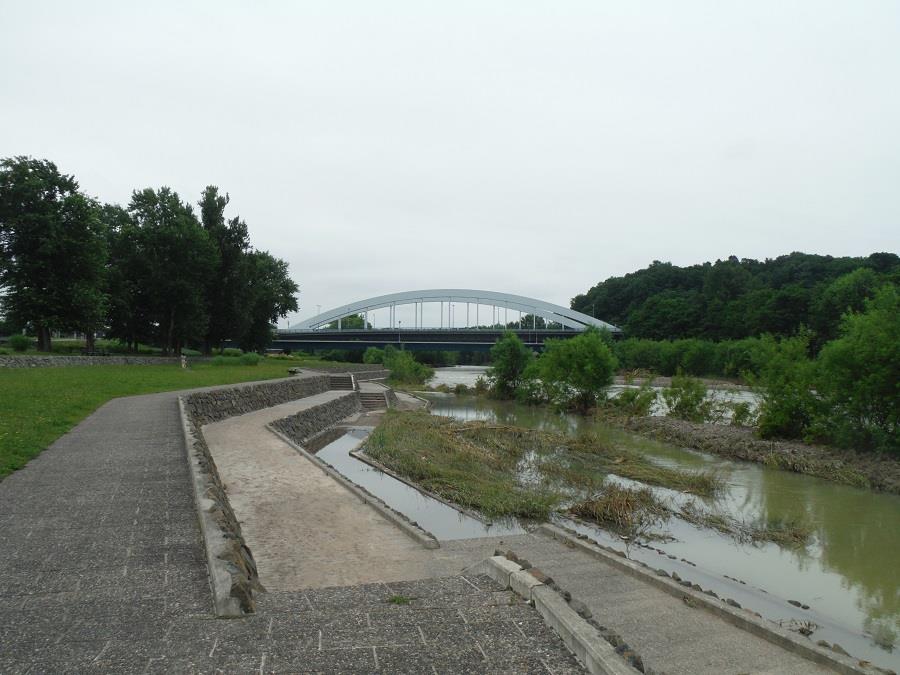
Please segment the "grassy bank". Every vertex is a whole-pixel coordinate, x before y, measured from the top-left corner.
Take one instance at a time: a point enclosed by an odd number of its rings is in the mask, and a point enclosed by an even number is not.
[[[545,519],[564,503],[583,498],[604,488],[607,476],[613,474],[694,494],[710,496],[722,485],[719,476],[706,472],[687,472],[657,466],[638,453],[610,446],[595,436],[572,438],[566,435],[518,427],[478,422],[463,423],[422,412],[390,411],[369,439],[367,453],[389,468],[453,502],[479,511],[490,517],[506,516]]]
[[[555,512],[595,524],[632,539],[659,537],[656,528],[675,518],[718,532],[742,544],[773,542],[785,547],[805,546],[813,531],[807,524],[798,522],[742,522],[716,508],[716,497],[721,493],[724,478],[713,472],[680,470],[657,466],[639,452],[622,448],[597,435],[583,435],[573,439],[570,435],[488,422],[463,422],[419,411],[407,412],[391,410],[370,437],[366,449],[368,455],[390,469],[445,499],[493,518],[504,516],[546,521]],[[646,486],[657,486],[695,497],[684,500]],[[638,486],[608,479],[613,475],[637,481]]]
[[[560,491],[542,487],[520,485],[516,475],[516,467],[525,449],[513,447],[509,438],[498,438],[496,443],[484,443],[484,429],[478,430],[477,425],[461,424],[423,412],[400,412],[391,410],[369,439],[366,452],[382,464],[431,491],[464,507],[475,509],[490,517],[513,516],[534,519],[546,519],[561,503],[564,495]]]
[[[4,368],[0,370],[0,478],[19,468],[108,400],[116,397],[282,377],[288,376],[287,368],[298,364],[286,361],[264,359],[257,366],[198,364],[185,370],[173,365],[53,367],[49,368]]]

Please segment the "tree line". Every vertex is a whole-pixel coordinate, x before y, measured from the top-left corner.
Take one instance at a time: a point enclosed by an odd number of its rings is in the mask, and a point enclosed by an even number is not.
[[[894,253],[874,253],[866,257],[833,257],[796,253],[762,261],[736,257],[684,267],[658,261],[643,269],[618,277],[611,277],[572,299],[571,308],[607,321],[622,328],[628,337],[661,340],[700,338],[716,341],[754,337],[764,334],[791,337],[802,327],[810,332],[811,345],[814,351],[838,336],[841,318],[848,310],[858,312],[883,284],[900,282],[900,258]]]
[[[663,342],[636,340],[614,341],[609,334],[591,329],[568,340],[546,340],[544,352],[537,357],[513,332],[508,332],[491,349],[492,367],[488,372],[491,393],[498,398],[513,398],[532,403],[547,403],[584,412],[603,402],[645,415],[657,394],[648,387],[628,390],[615,399],[607,400],[605,394],[617,368],[632,365],[636,356],[678,355],[673,345],[684,345],[683,358],[694,362],[702,375],[704,356],[728,359],[730,369],[751,383],[762,399],[757,411],[742,410],[742,418],[753,417],[759,437],[799,439],[857,450],[873,450],[900,455],[900,292],[889,282],[879,287],[872,298],[865,299],[861,311],[847,311],[840,320],[837,337],[815,352],[809,347],[813,331],[801,330],[791,337],[777,338],[772,335],[718,343],[702,340]],[[678,416],[676,399],[683,403],[686,391],[693,402],[688,408],[699,415],[694,421],[705,421],[704,406],[712,406],[703,385],[686,377],[681,367],[671,363],[674,389],[665,400]],[[648,362],[648,377],[663,370]]]
[[[79,331],[87,335],[87,349],[93,349],[93,337],[99,331],[136,349],[139,343],[156,345],[166,354],[179,354],[183,347],[196,346],[209,353],[230,339],[247,351],[262,351],[271,341],[274,321],[297,309],[298,286],[290,279],[287,262],[251,247],[247,223],[237,216],[225,218],[229,197],[213,185],[205,188],[197,205],[200,214],[169,187],[135,190],[127,207],[105,204],[84,194],[73,176],[62,174],[52,161],[21,156],[0,160],[0,307],[7,330],[26,330],[37,337],[39,351],[50,351],[52,331]]]

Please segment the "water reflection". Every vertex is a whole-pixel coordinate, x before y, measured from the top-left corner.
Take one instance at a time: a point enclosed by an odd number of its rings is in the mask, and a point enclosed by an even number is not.
[[[316,455],[354,483],[361,486],[412,521],[416,522],[440,540],[462,539],[489,536],[502,536],[510,534],[521,534],[524,530],[514,522],[485,523],[443,503],[385,474],[348,453],[358,448],[368,435],[370,429],[362,428],[343,434],[316,451]]]
[[[769,469],[761,465],[729,460],[641,438],[585,418],[555,413],[546,409],[471,397],[432,396],[433,413],[465,420],[484,420],[574,434],[590,431],[610,443],[637,449],[661,464],[677,468],[721,470],[727,477],[727,490],[715,506],[740,520],[773,522],[797,520],[809,523],[814,531],[813,541],[806,549],[788,550],[769,544],[758,547],[738,546],[731,539],[679,523],[672,523],[671,533],[679,540],[666,545],[667,552],[690,559],[707,572],[736,577],[783,599],[798,599],[814,607],[807,615],[825,627],[813,637],[838,641],[851,652],[896,669],[900,664],[900,649],[889,655],[873,646],[872,640],[862,634],[881,623],[900,633],[900,497],[840,485],[812,477]]]

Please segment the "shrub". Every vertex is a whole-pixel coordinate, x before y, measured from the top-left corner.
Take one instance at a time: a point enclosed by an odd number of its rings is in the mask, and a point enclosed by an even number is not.
[[[727,404],[732,413],[730,423],[733,426],[740,426],[744,427],[755,426],[756,418],[754,407],[748,402],[743,401]]]
[[[241,365],[250,366],[257,366],[261,360],[261,356],[258,354],[253,352],[249,352],[244,354],[239,357],[239,361]]]
[[[679,366],[685,374],[700,376],[718,375],[722,373],[721,352],[719,344],[707,340],[691,339],[677,341],[675,344],[679,353]]]
[[[647,370],[666,376],[673,376],[680,369],[684,374],[696,376],[711,376],[742,377],[746,374],[758,374],[770,356],[770,344],[759,338],[750,338],[717,342],[699,339],[684,339],[672,341],[658,341],[646,339],[629,338],[614,343],[614,352],[619,360],[620,367],[626,370]]]
[[[488,381],[483,377],[478,377],[475,382],[474,389],[476,395],[484,395],[488,393],[490,387]]]
[[[363,349],[329,349],[327,350],[319,350],[315,353],[320,359],[328,361],[348,362],[353,363],[361,363],[363,356]]]
[[[831,441],[843,446],[900,452],[900,338],[900,295],[894,286],[885,286],[876,293],[875,298],[866,302],[864,313],[846,315],[841,326],[841,337],[825,345],[818,359],[815,386],[823,398],[827,411],[817,423]]]
[[[775,342],[771,336],[765,336],[761,338],[748,338],[724,342],[720,345],[722,364],[722,374],[727,377],[746,377],[759,375],[774,354]]]
[[[713,411],[712,401],[708,400],[705,385],[698,380],[684,375],[679,372],[672,379],[670,387],[663,390],[662,395],[668,409],[667,416],[700,423],[708,421],[712,415]]]
[[[490,350],[492,365],[487,374],[490,381],[493,395],[502,399],[512,398],[522,383],[524,374],[533,357],[533,353],[513,331],[506,331]]]
[[[806,436],[814,419],[818,418],[821,408],[821,402],[812,391],[814,366],[807,356],[808,336],[802,335],[777,342],[769,336],[772,355],[754,383],[760,388],[761,403],[759,410],[758,431],[762,438],[782,437],[787,438],[802,438]]]
[[[453,393],[457,395],[465,395],[469,393],[469,388],[464,384],[460,383],[456,385],[453,390]]]
[[[391,372],[390,379],[394,382],[404,384],[422,384],[434,374],[434,370],[418,362],[409,351],[398,350],[389,344],[384,351],[384,364]]]
[[[376,347],[368,347],[363,354],[363,363],[370,364],[384,364],[384,350]]]
[[[182,348],[180,353],[184,356],[188,356],[197,357],[203,355],[200,351],[192,349],[186,348]]]
[[[652,386],[652,381],[648,381],[637,388],[628,388],[623,390],[616,396],[609,399],[608,402],[609,407],[622,413],[630,417],[639,416],[648,416],[658,396],[657,392]]]
[[[628,338],[614,344],[614,351],[618,359],[621,368],[628,370],[644,370],[657,373],[661,372],[660,355],[660,343],[652,340],[633,338]]]
[[[52,341],[51,348],[51,353],[66,354],[79,354],[85,347],[85,342],[81,340],[57,339]]]
[[[516,391],[516,398],[519,402],[534,405],[544,404],[553,401],[566,401],[567,388],[554,382],[549,382],[542,379],[540,371],[540,356],[530,362],[524,373],[520,384]]]
[[[5,355],[9,354],[9,350],[2,348],[0,348],[0,355]]]
[[[617,362],[604,336],[597,329],[589,328],[578,336],[566,339],[548,339],[545,343],[545,351],[537,361],[537,369],[541,382],[549,389],[551,400],[559,405],[572,406],[581,411],[586,411],[596,404],[598,397],[612,382],[613,374],[617,366]]]
[[[228,357],[239,357],[244,354],[243,350],[236,348],[225,348],[221,350],[221,355]]]
[[[10,347],[17,352],[25,352],[32,344],[31,338],[21,334],[16,334],[9,337],[8,342]]]
[[[211,361],[212,366],[222,366],[231,365],[234,363],[234,359],[220,355],[216,355]]]

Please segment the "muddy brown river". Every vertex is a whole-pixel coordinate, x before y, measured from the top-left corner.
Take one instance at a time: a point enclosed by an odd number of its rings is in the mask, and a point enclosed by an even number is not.
[[[808,476],[771,469],[759,464],[735,461],[653,441],[578,416],[558,414],[548,409],[473,397],[431,394],[432,413],[464,420],[484,420],[576,434],[586,430],[606,436],[610,442],[641,451],[660,464],[689,470],[712,469],[723,473],[728,487],[712,506],[746,522],[800,520],[810,524],[815,532],[809,545],[801,549],[782,548],[774,544],[753,545],[736,543],[731,537],[672,518],[662,533],[673,540],[652,543],[650,548],[632,544],[626,548],[629,556],[689,579],[789,627],[803,625],[816,628],[809,639],[836,642],[854,656],[900,672],[900,497],[842,485]],[[438,369],[437,382],[471,384],[482,369],[457,369]],[[626,550],[621,538],[593,527],[583,531],[604,543]],[[660,494],[677,499],[678,494],[659,489]],[[791,600],[810,607],[806,611],[787,602]]]

